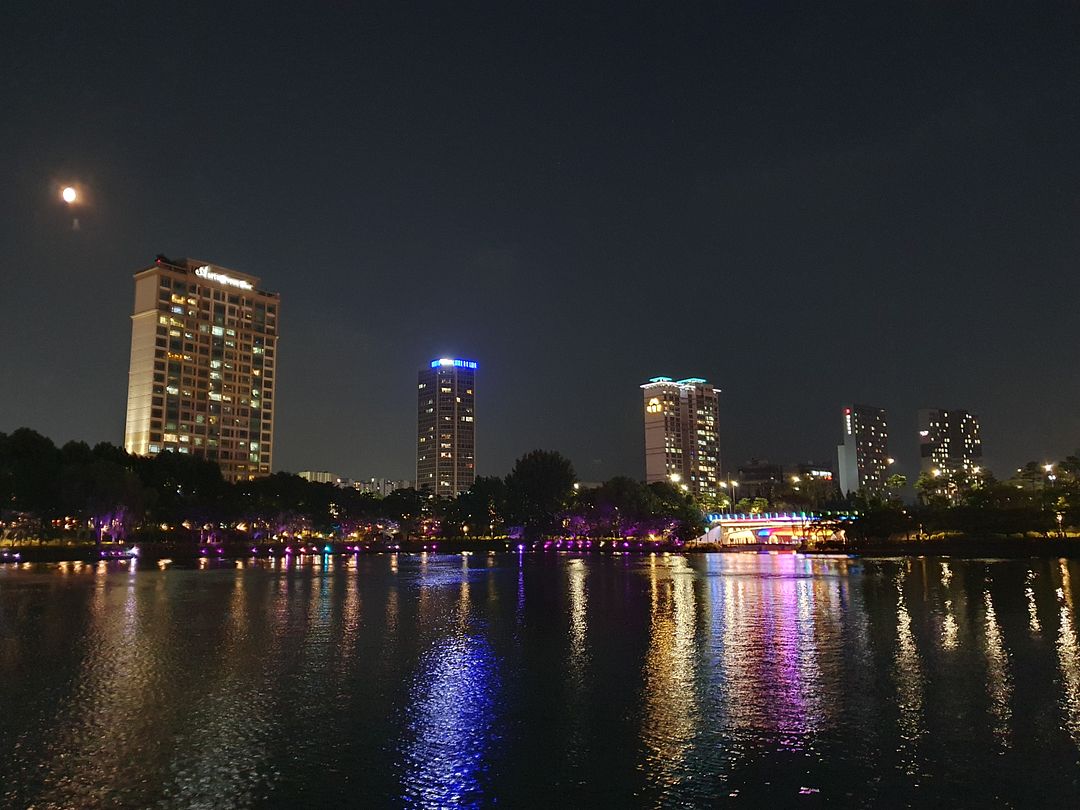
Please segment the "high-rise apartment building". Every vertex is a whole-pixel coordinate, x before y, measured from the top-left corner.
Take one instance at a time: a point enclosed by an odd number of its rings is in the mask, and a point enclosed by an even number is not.
[[[442,358],[434,360],[419,372],[418,389],[417,488],[441,496],[455,496],[469,489],[475,480],[475,381],[477,362],[470,360]]]
[[[975,471],[981,465],[982,449],[978,420],[974,414],[962,409],[920,409],[918,415],[921,471],[928,473],[938,470],[951,473]]]
[[[646,475],[646,482],[670,481],[701,497],[711,497],[717,495],[720,467],[720,457],[718,431],[718,390],[699,377],[675,381],[669,377],[654,377],[643,385]]]
[[[217,461],[226,480],[237,481],[271,473],[272,464],[275,375],[280,295],[259,290],[260,278],[189,258],[173,261],[160,256],[152,265],[135,273],[135,292],[124,447],[132,454],[153,456],[166,450]]]
[[[838,448],[839,484],[842,493],[865,491],[871,493],[884,493],[888,467],[892,462],[888,449],[888,433],[885,409],[876,407],[856,404],[843,408],[843,443]]]

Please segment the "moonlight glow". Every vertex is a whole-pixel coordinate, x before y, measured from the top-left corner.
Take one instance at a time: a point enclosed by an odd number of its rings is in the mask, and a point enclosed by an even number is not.
[[[63,189],[61,193],[62,199],[67,203],[74,203],[78,197],[75,187],[68,186]]]

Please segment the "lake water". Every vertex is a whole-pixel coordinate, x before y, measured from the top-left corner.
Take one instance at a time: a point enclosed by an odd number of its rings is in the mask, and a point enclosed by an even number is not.
[[[0,807],[72,807],[543,806],[701,806],[724,802],[786,806],[1080,806],[1080,564],[1056,560],[822,559],[790,555],[715,554],[683,556],[372,556],[324,559],[289,565],[262,560],[187,569],[151,564],[0,566]]]

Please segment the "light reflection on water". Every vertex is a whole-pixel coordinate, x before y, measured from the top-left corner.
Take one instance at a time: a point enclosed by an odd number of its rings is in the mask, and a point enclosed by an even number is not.
[[[1080,673],[1074,564],[1063,561],[859,560],[747,555],[610,557],[454,556],[428,554],[204,564],[198,567],[116,564],[0,567],[0,806],[76,807],[519,806],[702,806],[735,796],[751,804],[789,804],[815,796],[844,805],[944,803],[1021,804],[1035,796],[1066,806],[1080,804]]]
[[[905,599],[904,585],[906,570],[896,574],[895,583],[897,593],[896,624],[897,643],[894,674],[897,687],[897,700],[899,711],[899,748],[901,766],[908,775],[917,775],[919,765],[919,745],[924,733],[923,724],[923,682],[922,665],[912,627],[912,620]]]
[[[1080,748],[1080,648],[1078,644],[1074,595],[1072,588],[1069,566],[1063,559],[1058,566],[1062,583],[1057,592],[1060,601],[1057,646],[1063,692],[1064,724],[1076,745]]]
[[[458,598],[451,620],[429,649],[421,656],[409,695],[407,730],[402,779],[404,803],[421,807],[478,806],[483,802],[483,778],[488,750],[494,741],[494,704],[498,694],[499,675],[494,655],[486,639],[471,627],[470,585],[467,561],[462,557],[463,575],[457,590]]]
[[[644,712],[642,738],[647,754],[639,766],[647,779],[659,788],[663,796],[685,777],[693,778],[684,763],[691,748],[698,718],[695,666],[698,659],[694,586],[694,574],[684,558],[652,555],[649,561],[650,622],[649,645],[644,668]]]
[[[1003,632],[998,622],[989,586],[984,592],[985,616],[985,646],[987,662],[987,689],[990,700],[990,709],[993,719],[993,728],[995,736],[1002,747],[1008,747],[1011,742],[1011,727],[1013,684],[1008,651],[1003,642]]]

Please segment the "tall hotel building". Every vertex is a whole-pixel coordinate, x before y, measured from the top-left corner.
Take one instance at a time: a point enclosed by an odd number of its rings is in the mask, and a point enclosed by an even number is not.
[[[147,457],[169,450],[218,462],[225,480],[237,481],[271,473],[272,465],[275,363],[280,295],[259,290],[260,279],[197,260],[170,260],[159,256],[154,264],[136,273],[125,439],[126,451]]]
[[[921,471],[929,473],[936,469],[945,472],[971,472],[980,465],[982,457],[982,446],[977,417],[965,410],[922,409],[918,412]]]
[[[646,482],[668,481],[685,487],[696,496],[711,497],[717,495],[720,467],[720,457],[718,431],[718,390],[699,377],[675,381],[669,377],[654,377],[641,387],[644,397]]]
[[[455,496],[468,490],[475,480],[475,379],[477,363],[471,360],[443,358],[434,360],[418,374],[417,488],[441,496]]]
[[[888,450],[888,433],[885,409],[876,407],[856,404],[843,408],[843,443],[838,448],[839,483],[842,494],[864,491],[871,493],[884,492],[888,466],[892,463]]]

